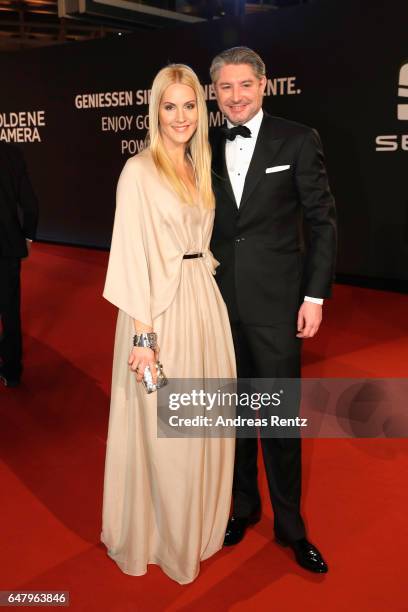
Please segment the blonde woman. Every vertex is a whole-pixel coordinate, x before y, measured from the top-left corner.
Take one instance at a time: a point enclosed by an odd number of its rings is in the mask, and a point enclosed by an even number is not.
[[[146,573],[148,564],[158,564],[168,576],[182,584],[192,582],[198,574],[201,561],[211,556],[222,547],[230,507],[235,441],[231,438],[157,438],[157,393],[147,394],[140,381],[147,365],[153,367],[160,347],[160,359],[169,378],[234,378],[236,373],[232,338],[226,308],[213,276],[216,263],[209,250],[214,214],[214,198],[211,187],[211,156],[207,138],[207,112],[203,91],[195,73],[185,65],[175,64],[162,69],[154,79],[149,110],[150,144],[144,151],[129,159],[123,168],[117,188],[117,206],[104,297],[119,308],[115,343],[110,416],[105,471],[102,538],[110,556],[125,573],[137,576]]]

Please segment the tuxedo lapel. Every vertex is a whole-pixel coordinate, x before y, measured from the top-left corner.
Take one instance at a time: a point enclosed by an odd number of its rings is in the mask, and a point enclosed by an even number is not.
[[[213,149],[212,168],[213,178],[219,186],[221,186],[228,196],[230,201],[232,202],[235,208],[237,208],[236,202],[229,176],[226,164],[225,153],[225,140],[221,134],[217,134],[218,138]]]
[[[282,144],[282,140],[274,138],[273,133],[270,131],[268,123],[270,117],[264,113],[253,155],[249,166],[244,185],[240,206],[240,212],[244,208],[248,201],[257,184],[265,174],[266,165],[271,165]]]

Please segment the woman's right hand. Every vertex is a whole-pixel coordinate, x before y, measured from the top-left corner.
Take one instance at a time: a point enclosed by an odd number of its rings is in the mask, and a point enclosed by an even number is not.
[[[146,347],[134,347],[130,354],[128,362],[131,370],[135,372],[137,383],[142,381],[144,372],[146,367],[149,366],[152,374],[152,380],[155,385],[157,382],[157,375],[156,362],[158,358],[158,352]]]

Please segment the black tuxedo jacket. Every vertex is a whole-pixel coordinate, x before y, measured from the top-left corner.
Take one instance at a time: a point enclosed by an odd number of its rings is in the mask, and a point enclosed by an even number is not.
[[[254,152],[247,175],[239,209],[236,204],[225,161],[225,141],[220,129],[214,129],[210,136],[213,157],[212,174],[216,202],[215,221],[210,250],[221,264],[217,269],[216,278],[232,320],[255,325],[295,324],[299,306],[305,295],[321,298],[329,297],[334,274],[336,242],[335,205],[329,187],[319,135],[311,128],[264,113]],[[280,171],[265,171],[278,166],[290,166]]]
[[[38,221],[38,203],[28,176],[23,156],[18,148],[8,143],[0,142],[0,256],[7,257],[23,257],[27,256],[26,238],[34,239]]]

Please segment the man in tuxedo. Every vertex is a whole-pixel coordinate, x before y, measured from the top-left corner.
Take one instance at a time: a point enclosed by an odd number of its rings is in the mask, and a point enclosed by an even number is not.
[[[38,204],[28,176],[23,156],[18,148],[8,143],[0,142],[0,313],[2,325],[2,332],[0,342],[0,379],[6,386],[13,387],[19,385],[22,372],[22,341],[20,311],[20,271],[21,259],[28,256],[31,243],[35,236],[38,219]]]
[[[213,186],[216,198],[215,224],[211,245],[212,252],[219,262],[216,278],[229,312],[240,378],[300,378],[300,353],[302,340],[315,336],[321,322],[323,298],[329,297],[333,279],[336,248],[335,206],[328,184],[320,139],[316,131],[306,126],[269,115],[261,109],[266,84],[265,65],[257,53],[245,47],[236,47],[223,52],[214,58],[210,71],[220,109],[226,117],[228,126],[215,129],[211,135],[213,155]],[[292,547],[299,565],[314,572],[325,573],[329,569],[319,551],[307,538],[300,510],[301,486],[301,437],[274,438],[260,437],[274,517],[275,538],[279,544]],[[243,539],[247,527],[260,519],[261,503],[257,482],[257,438],[237,438],[233,493],[233,513],[227,527],[225,545],[235,544]]]

